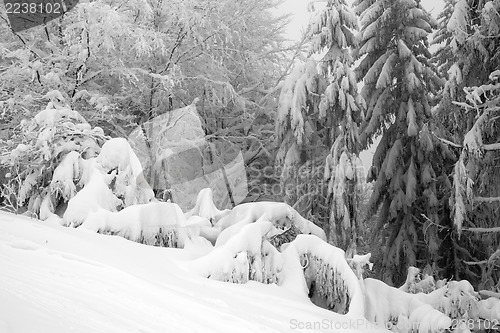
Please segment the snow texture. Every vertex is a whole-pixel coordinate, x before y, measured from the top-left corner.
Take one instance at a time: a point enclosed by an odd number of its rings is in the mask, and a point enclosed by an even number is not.
[[[213,198],[213,192],[211,188],[203,188],[198,194],[195,206],[189,211],[185,213],[186,218],[190,218],[193,216],[198,216],[209,220],[213,225],[221,218],[229,213],[230,209],[220,210],[215,206]]]
[[[289,332],[295,328],[294,323],[316,324],[326,321],[337,332],[377,332],[374,326],[363,319],[340,315],[313,305],[306,296],[291,293],[288,289],[259,283],[236,284],[226,284],[201,277],[184,269],[185,263],[190,262],[188,250],[168,249],[142,245],[117,237],[104,236],[78,229],[66,228],[59,225],[0,212],[0,306],[0,333],[30,332],[45,333],[94,333],[101,332],[112,333],[135,332],[162,333],[168,332],[185,333],[199,332],[210,333],[226,333],[237,331],[243,333],[267,332],[272,333]],[[312,326],[307,332],[325,331],[318,326]]]
[[[407,293],[394,287],[393,288],[378,280],[369,278],[364,280],[366,308],[366,318],[371,321],[376,323],[386,328],[391,321],[396,320],[401,330],[411,328],[419,332],[435,332],[442,331],[449,328],[452,323],[450,318],[430,305],[425,303],[419,299],[418,295]]]
[[[115,190],[114,191],[118,196],[123,197],[124,205],[127,206],[144,203],[148,202],[154,198],[154,193],[144,178],[142,167],[139,160],[126,139],[122,138],[115,138],[106,142],[103,146],[99,155],[97,156],[96,161],[101,165],[104,170],[108,172],[116,170]]]
[[[350,301],[348,305],[348,315],[359,316],[363,316],[365,311],[364,304],[365,303],[361,286],[355,274],[346,261],[344,251],[325,242],[312,235],[299,235],[296,239],[287,246],[284,253],[292,253],[298,258],[306,258],[306,271],[306,279],[315,281],[317,285],[325,289],[320,291],[326,299],[332,309],[331,303],[338,300],[338,298],[333,299],[334,296],[344,296],[347,294]],[[308,272],[307,268],[311,268]]]
[[[242,227],[241,231],[228,240],[224,245],[217,247],[207,255],[199,259],[192,264],[192,270],[203,276],[223,281],[238,283],[245,283],[250,280],[267,283],[278,283],[280,271],[282,270],[283,262],[278,251],[264,238],[274,227],[271,222],[260,221],[255,223],[246,225]]]
[[[111,212],[103,209],[90,213],[83,224],[79,227],[97,232],[121,236],[127,239],[145,244],[167,247],[183,247],[187,239],[187,235],[184,229],[186,225],[186,220],[182,211],[179,206],[173,203],[163,202],[153,202],[148,204],[129,206],[118,212]]]
[[[292,224],[296,226],[302,233],[315,235],[321,239],[326,240],[325,234],[323,230],[310,221],[304,218],[294,209],[286,203],[266,202],[254,202],[252,203],[244,203],[233,208],[230,213],[223,217],[217,222],[216,227],[223,231],[236,224],[243,225],[255,222],[259,220],[270,221],[276,227],[280,229],[284,229]],[[221,237],[225,239],[222,232]],[[224,242],[221,238],[220,243]]]
[[[104,144],[99,155],[94,158],[80,161],[80,168],[81,179],[79,185],[83,187],[69,202],[63,217],[65,225],[78,226],[86,219],[89,213],[95,212],[101,208],[113,212],[123,207],[150,202],[155,197],[152,190],[144,179],[140,162],[126,140],[122,138],[116,138],[108,141]],[[61,166],[58,175],[65,175],[66,179],[73,172],[76,164],[71,160]]]
[[[114,175],[107,175],[100,170],[95,159],[90,159],[84,163],[84,169],[83,173],[87,174],[88,179],[85,183],[85,185],[69,202],[66,210],[63,216],[63,223],[67,226],[77,227],[86,219],[89,213],[94,212],[100,209],[104,209],[110,211],[116,211],[117,207],[121,205],[122,201],[115,196],[110,188],[110,184]]]

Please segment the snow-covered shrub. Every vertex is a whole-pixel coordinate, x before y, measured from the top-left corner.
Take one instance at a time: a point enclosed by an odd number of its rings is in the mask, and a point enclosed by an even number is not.
[[[471,284],[466,280],[462,280],[460,281],[449,281],[446,285],[427,294],[423,293],[419,293],[415,294],[420,300],[430,305],[453,319],[479,319],[479,299],[477,294]]]
[[[90,212],[101,208],[112,211],[131,205],[148,202],[155,196],[143,177],[141,164],[124,138],[111,139],[105,135],[100,127],[92,128],[79,113],[66,107],[62,107],[50,102],[46,109],[37,114],[33,119],[23,121],[20,127],[19,143],[16,148],[2,156],[2,163],[10,168],[10,180],[3,192],[9,202],[16,202],[17,206],[26,208],[31,212],[44,220],[56,213],[63,216],[64,225],[79,226]]]
[[[419,294],[411,294],[390,286],[379,280],[369,278],[364,280],[365,302],[365,315],[368,320],[377,324],[383,327],[389,327],[393,326],[400,331],[436,332],[451,328],[452,322],[451,318],[420,299]]]
[[[286,244],[292,242],[298,235],[303,233],[296,227],[296,226],[292,224],[289,228],[282,232],[271,237],[269,241],[275,248],[280,249],[283,244]]]
[[[500,300],[494,296],[484,300],[479,300],[479,296],[470,283],[466,280],[448,282],[441,280],[436,282],[429,275],[420,280],[419,275],[420,271],[414,267],[409,267],[407,279],[404,285],[398,289],[387,285],[379,280],[371,279],[365,279],[363,283],[366,303],[366,318],[370,321],[386,327],[393,327],[393,331],[404,332],[410,330],[422,332],[441,332],[445,330],[453,330],[457,332],[481,331],[481,327],[494,327],[494,323],[500,322]],[[491,293],[485,292],[486,298]]]
[[[251,280],[266,283],[279,283],[280,279],[280,273],[283,267],[283,261],[280,254],[269,242],[266,238],[275,228],[271,222],[267,221],[261,221],[254,223],[245,225],[237,234],[232,237],[223,245],[215,248],[208,254],[194,261],[191,266],[192,270],[198,272],[201,276],[222,281],[237,283],[245,283]]]
[[[367,253],[369,254],[361,255],[355,255],[351,258],[346,258],[347,262],[358,278],[360,280],[364,279],[363,278],[363,273],[365,269],[366,266],[370,270],[374,269],[373,268],[373,263],[370,262],[371,254],[372,253]]]
[[[101,208],[110,211],[115,211],[128,206],[147,203],[154,199],[154,193],[143,177],[141,164],[137,157],[126,140],[122,138],[114,138],[106,142],[98,156],[79,163],[81,176],[79,184],[83,189],[69,200],[67,208],[63,216],[64,225],[78,226],[86,219],[88,214]]]
[[[286,203],[268,202],[253,202],[239,205],[233,208],[230,213],[219,220],[215,226],[222,231],[217,243],[223,244],[229,235],[234,233],[234,229],[240,228],[241,225],[245,225],[260,220],[271,221],[275,227],[282,230],[288,229],[293,225],[305,234],[311,234],[315,235],[321,239],[326,240],[325,234],[323,230],[310,221],[304,218],[294,209]]]
[[[447,281],[443,280],[440,280],[436,282],[432,276],[426,275],[422,278],[420,278],[420,269],[410,266],[408,269],[406,281],[399,289],[406,292],[413,293],[429,293],[445,285]]]
[[[63,221],[64,225],[74,227],[79,226],[87,217],[89,213],[100,209],[104,209],[108,211],[116,211],[118,207],[122,205],[122,201],[114,194],[110,186],[116,174],[107,174],[100,169],[95,159],[93,158],[82,162],[81,167],[84,174],[79,182],[83,187],[78,193],[69,200],[66,210],[63,215]]]
[[[346,261],[344,251],[328,244],[320,238],[314,235],[299,235],[291,242],[281,247],[284,252],[280,252],[269,242],[279,231],[275,224],[261,216],[258,220],[252,223],[238,223],[225,230],[233,229],[224,242],[218,242],[211,252],[192,262],[191,269],[202,276],[222,281],[237,283],[245,283],[251,280],[266,283],[274,283],[288,287],[293,290],[303,290],[304,297],[308,295],[317,303],[323,303],[324,307],[340,313],[346,313],[362,315],[364,310],[362,289],[357,277]],[[269,209],[273,207],[269,202],[264,206]]]
[[[92,128],[78,112],[49,102],[45,110],[40,111],[34,118],[22,122],[19,129],[19,136],[15,138],[18,144],[14,149],[2,155],[1,163],[9,168],[9,181],[3,194],[9,202],[15,202],[16,208],[24,207],[34,214],[39,215],[43,202],[53,213],[61,202],[66,202],[75,195],[79,188],[77,184],[80,178],[79,165],[84,159],[93,157],[100,151],[100,147],[108,138],[99,127]]]
[[[487,320],[498,323],[500,319],[500,299],[495,297],[491,297],[486,299],[478,301],[479,309],[479,317],[484,319]]]
[[[314,303],[339,313],[364,316],[364,304],[362,287],[357,277],[345,259],[345,253],[343,250],[333,246],[313,235],[298,235],[294,241],[288,244],[284,252],[286,258],[296,257],[300,260],[308,293]],[[285,260],[285,265],[290,264]]]
[[[146,204],[129,206],[118,212],[111,212],[104,209],[100,209],[95,212],[91,212],[80,227],[86,229],[105,234],[117,235],[133,241],[149,245],[168,247],[184,247],[185,243],[187,239],[187,235],[184,229],[186,221],[183,213],[179,206],[173,203],[156,202]]]
[[[185,213],[187,220],[193,216],[198,216],[209,220],[212,225],[219,221],[223,217],[228,214],[229,214],[230,210],[228,209],[223,210],[219,210],[216,206],[213,200],[213,192],[211,188],[203,188],[198,194],[195,206],[189,211]]]

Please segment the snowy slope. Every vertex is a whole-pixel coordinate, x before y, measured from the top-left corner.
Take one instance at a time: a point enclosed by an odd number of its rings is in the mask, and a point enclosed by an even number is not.
[[[188,262],[196,257],[196,253],[178,249],[152,247],[132,242],[122,238],[97,234],[83,229],[66,228],[58,225],[0,212],[0,333],[59,333],[76,332],[80,333],[101,332],[105,333],[202,332],[314,332],[310,327],[325,331],[374,331],[372,325],[359,318],[350,318],[316,307],[305,296],[274,285],[265,285],[255,282],[239,285],[204,279],[187,272]]]

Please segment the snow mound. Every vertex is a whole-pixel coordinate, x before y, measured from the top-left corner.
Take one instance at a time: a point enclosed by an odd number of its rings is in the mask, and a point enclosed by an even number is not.
[[[428,294],[411,294],[387,285],[381,281],[374,279],[368,278],[364,280],[366,308],[365,316],[370,321],[378,324],[382,327],[390,327],[396,321],[396,327],[402,331],[406,330],[408,331],[415,330],[421,332],[441,332],[451,327],[452,321],[450,317],[436,309],[425,301],[422,297]]]
[[[118,212],[112,212],[102,209],[90,213],[83,224],[79,227],[101,233],[117,235],[133,241],[145,244],[167,247],[184,247],[187,239],[187,235],[184,229],[186,222],[184,215],[180,208],[175,203],[156,202],[147,204],[130,206]]]
[[[188,219],[193,216],[198,216],[209,220],[213,226],[220,218],[221,218],[228,214],[230,211],[229,209],[223,210],[219,210],[215,205],[213,199],[213,192],[211,188],[203,188],[198,194],[195,206],[189,211],[185,215]]]
[[[489,298],[484,300],[480,300],[478,304],[479,306],[479,315],[480,317],[493,322],[498,322],[500,319],[500,299],[499,299],[495,297],[491,297]]]
[[[124,204],[127,206],[149,202],[154,198],[154,194],[151,188],[145,180],[141,164],[139,160],[126,139],[122,138],[115,138],[108,141],[102,146],[101,151],[96,160],[102,167],[104,171],[108,173],[116,169],[116,176],[114,192],[120,197],[123,197]]]
[[[266,235],[274,228],[272,223],[268,222],[259,222],[243,226],[241,231],[222,246],[214,248],[209,254],[194,261],[191,266],[191,270],[202,276],[222,281],[237,283],[245,283],[251,280],[269,284],[279,282],[279,275],[283,266],[283,262],[278,251],[265,239]]]
[[[195,260],[191,266],[191,270],[204,277],[217,280],[236,283],[245,283],[249,281],[256,281],[266,283],[274,283],[299,293],[303,296],[313,295],[325,307],[333,310],[338,313],[359,316],[363,316],[364,310],[363,292],[357,277],[346,261],[344,251],[328,244],[314,235],[298,235],[296,239],[285,245],[282,254],[268,241],[276,232],[275,224],[267,220],[260,218],[253,223],[237,223],[224,231],[231,231],[231,235],[222,243],[217,242],[216,247],[208,254]]]
[[[68,206],[63,216],[64,225],[77,227],[87,218],[88,214],[102,209],[112,212],[127,206],[147,203],[154,199],[154,194],[152,190],[144,179],[140,162],[126,140],[122,138],[115,138],[106,142],[102,147],[100,153],[97,157],[85,160],[79,159],[80,170],[74,170],[77,165],[73,158],[63,162],[57,170],[58,171],[56,181],[61,178],[68,179],[77,172],[82,176],[78,185],[83,187],[77,194],[68,201]]]
[[[86,123],[86,121],[79,113],[68,108],[60,107],[51,107],[54,105],[50,104],[47,108],[38,113],[34,118],[35,123],[40,126],[53,127],[62,120],[64,120],[81,123]]]
[[[100,209],[104,209],[110,211],[116,211],[117,207],[121,205],[122,201],[115,196],[110,188],[110,184],[113,178],[113,175],[107,175],[100,170],[96,164],[95,159],[91,159],[84,162],[85,168],[84,172],[88,178],[85,185],[73,198],[69,200],[67,208],[63,216],[63,222],[65,226],[77,227],[86,219],[89,213],[94,212]]]
[[[323,241],[312,235],[298,235],[296,239],[287,246],[284,252],[291,253],[300,260],[301,265],[304,269],[304,276],[309,294],[322,305],[337,312],[358,316],[364,316],[364,298],[362,289],[359,280],[345,259],[345,252]]]
[[[293,225],[299,229],[302,233],[314,235],[325,241],[327,239],[323,230],[310,221],[304,218],[294,209],[286,203],[268,202],[253,202],[239,205],[233,208],[230,213],[223,217],[217,222],[216,227],[222,231],[218,244],[223,244],[227,240],[227,236],[223,236],[225,229],[237,224],[243,225],[255,222],[259,220],[271,221],[275,227],[279,229],[286,229]],[[235,232],[230,229],[226,233],[231,233]]]
[[[226,333],[237,331],[242,333],[303,331],[312,332],[326,331],[319,325],[326,323],[331,330],[339,333],[358,332],[374,333],[374,326],[364,320],[336,314],[313,305],[306,296],[300,297],[286,289],[277,286],[257,283],[237,284],[227,284],[201,277],[184,269],[185,257],[183,250],[145,246],[116,237],[108,237],[76,229],[0,212],[0,304],[0,333],[24,332],[77,333],[112,333],[135,332],[162,333],[168,332],[185,333],[199,332],[210,333]]]

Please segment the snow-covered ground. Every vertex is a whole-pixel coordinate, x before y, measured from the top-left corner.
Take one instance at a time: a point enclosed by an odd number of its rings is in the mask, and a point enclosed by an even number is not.
[[[359,318],[343,316],[313,305],[307,297],[276,285],[266,285],[255,282],[244,284],[232,284],[202,278],[187,270],[190,261],[196,258],[196,251],[147,246],[115,236],[102,235],[80,228],[67,228],[56,224],[0,212],[0,333],[58,333],[79,332],[83,333],[100,332],[106,333],[201,332],[312,332],[316,331],[333,332],[364,331],[374,332],[374,326]]]

